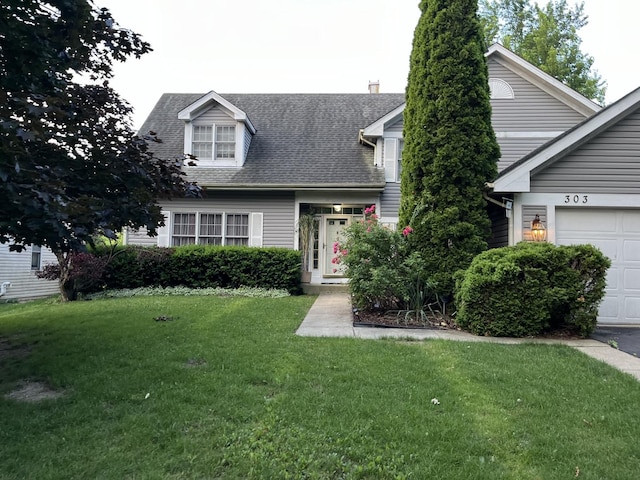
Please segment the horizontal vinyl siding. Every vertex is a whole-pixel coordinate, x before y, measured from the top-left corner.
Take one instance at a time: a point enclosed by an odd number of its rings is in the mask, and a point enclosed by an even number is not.
[[[547,211],[545,206],[535,205],[524,205],[522,208],[522,224],[523,240],[528,241],[532,241],[531,232],[531,223],[534,219],[537,214],[546,228],[547,224]]]
[[[136,231],[132,230],[128,230],[127,235],[127,245],[151,246],[155,246],[157,243],[156,237],[151,237],[147,235],[147,228],[142,228]]]
[[[202,113],[195,118],[192,123],[195,125],[209,124],[216,123],[235,123],[235,121],[229,114],[219,107],[215,107],[207,110]]]
[[[203,199],[183,200],[178,200],[163,204],[163,210],[172,212],[179,211],[204,211],[234,213],[263,213],[263,247],[277,247],[294,248],[294,238],[295,222],[294,218],[295,210],[294,194],[290,192],[207,192],[207,198]]]
[[[22,252],[10,252],[8,244],[0,244],[0,284],[7,281],[13,284],[8,289],[6,295],[0,298],[4,300],[11,299],[24,300],[31,299],[53,295],[59,293],[58,281],[46,280],[37,278],[34,271],[31,270],[31,246]],[[42,266],[49,264],[57,263],[55,256],[49,249],[42,248]]]
[[[498,172],[503,170],[524,156],[542,145],[552,138],[499,138],[497,140],[500,147],[501,155],[498,165]]]
[[[488,65],[490,77],[503,80],[510,84],[514,92],[515,99],[491,99],[492,111],[492,122],[495,131],[563,131],[569,129],[586,118],[584,116],[504,66],[495,59],[489,59]]]
[[[403,130],[403,123],[402,119],[392,124],[385,127],[385,133],[394,132],[402,134]]]
[[[506,246],[508,245],[508,228],[509,222],[505,212],[506,212],[505,208],[499,206],[492,203],[488,203],[488,215],[491,221],[491,235],[488,241],[489,248],[496,248]]]
[[[640,192],[640,111],[636,111],[570,154],[554,163],[533,177],[531,183],[531,192],[554,193],[576,192],[613,194],[636,193]]]
[[[400,204],[400,183],[391,182],[386,184],[385,188],[380,197],[381,209],[380,215],[383,217],[397,217],[398,215]]]

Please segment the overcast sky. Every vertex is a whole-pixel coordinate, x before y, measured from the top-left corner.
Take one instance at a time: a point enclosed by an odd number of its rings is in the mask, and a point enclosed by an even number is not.
[[[141,34],[155,49],[140,60],[132,59],[116,66],[112,86],[135,107],[134,126],[138,129],[163,92],[205,93],[211,90],[222,93],[366,93],[369,81],[380,81],[380,92],[401,93],[405,91],[414,28],[419,18],[418,0],[95,0],[96,5],[109,8],[120,25]],[[640,32],[636,24],[640,16],[640,3],[636,0],[584,0],[590,24],[580,31],[583,51],[595,57],[595,68],[607,82],[607,104],[615,101],[640,85]]]

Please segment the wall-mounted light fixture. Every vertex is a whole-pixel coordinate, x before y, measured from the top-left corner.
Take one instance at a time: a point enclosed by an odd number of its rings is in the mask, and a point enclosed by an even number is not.
[[[534,242],[542,242],[546,240],[546,229],[538,214],[537,213],[531,223],[531,237]]]
[[[338,213],[341,212],[342,208],[342,205],[340,204],[334,204],[333,207],[334,211]]]

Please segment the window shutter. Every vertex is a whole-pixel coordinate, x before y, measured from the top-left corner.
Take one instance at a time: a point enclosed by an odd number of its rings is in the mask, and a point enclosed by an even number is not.
[[[397,148],[397,139],[393,138],[385,138],[384,141],[384,154],[383,152],[385,175],[385,182],[396,182]]]
[[[249,246],[258,247],[263,247],[263,212],[257,212],[255,213],[251,213],[250,216]]]
[[[157,247],[166,247],[170,246],[170,240],[171,212],[165,210],[161,211],[165,218],[165,225],[157,228]]]

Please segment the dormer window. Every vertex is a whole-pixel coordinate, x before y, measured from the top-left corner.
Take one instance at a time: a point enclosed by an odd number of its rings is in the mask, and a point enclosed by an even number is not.
[[[216,141],[215,143],[216,159],[235,159],[235,126],[216,126]]]
[[[201,160],[234,160],[236,147],[236,127],[233,125],[194,125],[192,139],[192,154]]]

